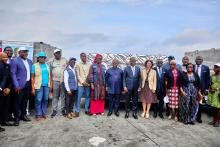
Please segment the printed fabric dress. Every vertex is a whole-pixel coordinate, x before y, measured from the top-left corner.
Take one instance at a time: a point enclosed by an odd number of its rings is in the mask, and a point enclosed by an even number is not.
[[[199,104],[197,100],[197,98],[198,90],[194,84],[195,80],[195,76],[193,74],[192,76],[188,76],[188,78],[189,82],[187,86],[183,86],[183,90],[186,94],[186,96],[182,96],[180,97],[179,106],[179,120],[184,123],[193,122],[196,118],[196,117],[198,110]]]
[[[220,108],[220,94],[219,90],[217,91],[216,89],[216,91],[212,93],[210,92],[208,95],[208,97],[207,104],[211,106],[216,108]],[[212,83],[211,88],[215,89],[219,88],[217,89],[220,89],[220,77],[215,75],[212,75],[211,78]]]
[[[179,99],[178,101],[179,93],[179,87],[177,87],[177,82],[178,74],[177,70],[173,70],[172,72],[174,80],[173,87],[172,87],[169,89],[168,90],[169,103],[168,104],[169,108],[177,109],[178,107],[178,103]]]

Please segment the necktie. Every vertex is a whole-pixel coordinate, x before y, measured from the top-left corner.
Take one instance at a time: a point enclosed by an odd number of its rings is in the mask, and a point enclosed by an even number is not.
[[[159,77],[161,77],[161,68],[159,66]]]
[[[197,65],[196,73],[199,75],[199,72],[198,74],[199,70],[199,65]]]
[[[135,73],[135,67],[132,67],[133,75],[134,77]]]

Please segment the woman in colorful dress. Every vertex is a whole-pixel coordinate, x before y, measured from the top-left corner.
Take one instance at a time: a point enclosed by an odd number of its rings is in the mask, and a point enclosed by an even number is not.
[[[173,118],[176,120],[174,121],[178,121],[178,117],[179,100],[179,91],[181,86],[182,76],[181,72],[176,68],[176,62],[177,61],[174,60],[170,61],[170,69],[166,72],[165,77],[166,92],[168,97],[169,97],[169,101],[168,105],[170,113],[168,119],[172,119]]]
[[[142,112],[141,117],[149,118],[149,113],[151,106],[152,103],[156,103],[157,102],[157,98],[155,93],[156,89],[157,78],[156,77],[156,71],[152,69],[153,65],[153,61],[149,60],[148,59],[145,63],[145,67],[141,72],[141,79],[142,83],[140,96],[141,98],[143,110],[143,114]]]
[[[215,72],[211,77],[211,85],[208,96],[208,101],[206,102],[214,108],[214,114],[213,121],[208,124],[215,126],[213,127],[219,127],[220,121],[220,63],[218,63],[214,65],[214,72]]]
[[[102,55],[98,54],[95,57],[94,61],[90,68],[88,78],[88,80],[91,84],[91,93],[90,110],[90,114],[93,115],[101,114],[104,115],[104,105],[105,99],[104,101],[105,95],[105,76],[106,68],[102,63]]]
[[[197,98],[199,94],[201,97],[200,88],[200,81],[199,76],[195,73],[193,71],[193,65],[194,64],[190,63],[186,66],[187,73],[183,73],[183,78],[182,87],[180,88],[182,95],[181,97],[180,95],[179,106],[179,121],[183,122],[185,124],[190,124],[194,125],[194,121],[195,121],[198,110],[198,108],[199,104]]]

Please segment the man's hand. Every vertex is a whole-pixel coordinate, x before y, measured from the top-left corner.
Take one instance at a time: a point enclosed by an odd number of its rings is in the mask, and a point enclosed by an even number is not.
[[[127,87],[124,87],[124,92],[127,93],[128,91]]]
[[[72,92],[71,91],[67,91],[67,94],[70,96],[72,96]]]
[[[86,87],[87,85],[88,87],[88,83],[87,82],[83,82],[82,85]]]
[[[3,91],[3,95],[6,96],[8,96],[10,92],[10,89],[9,88],[5,88]]]

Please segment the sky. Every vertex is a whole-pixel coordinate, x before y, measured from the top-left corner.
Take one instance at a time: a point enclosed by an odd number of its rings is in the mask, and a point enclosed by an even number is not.
[[[45,42],[62,49],[63,53],[66,58],[73,57],[79,57],[80,52],[95,53],[122,53],[160,55],[173,55],[178,59],[182,58],[184,52],[197,50],[201,50],[213,48],[220,48],[220,0],[62,0],[0,0],[0,40],[7,40],[30,41],[36,42],[39,41]]]

